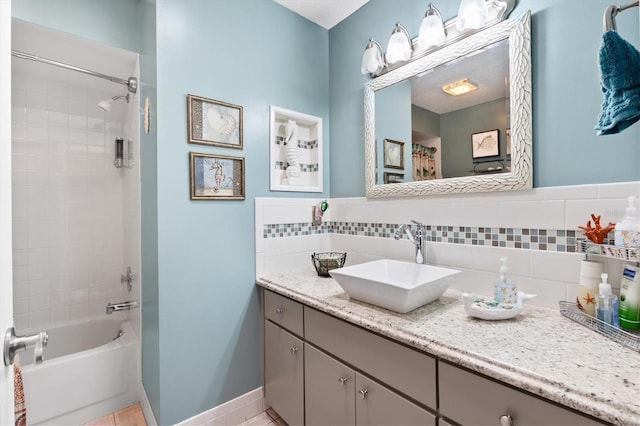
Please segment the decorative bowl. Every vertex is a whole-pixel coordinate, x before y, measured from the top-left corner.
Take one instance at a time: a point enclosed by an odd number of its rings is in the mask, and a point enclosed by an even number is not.
[[[321,252],[319,253],[313,253],[311,256],[312,261],[318,275],[321,276],[329,277],[329,271],[334,269],[341,268],[344,266],[346,259],[346,252]]]

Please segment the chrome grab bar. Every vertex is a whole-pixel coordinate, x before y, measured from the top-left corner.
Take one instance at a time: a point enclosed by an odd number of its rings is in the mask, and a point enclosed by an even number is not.
[[[46,331],[42,331],[36,334],[27,336],[18,336],[14,333],[16,328],[12,327],[6,330],[4,341],[4,363],[6,367],[13,364],[16,352],[34,347],[34,360],[35,364],[41,364],[44,360],[44,347],[46,347],[48,342],[48,335]]]
[[[127,302],[115,303],[108,303],[106,307],[106,314],[111,314],[116,311],[120,311],[129,310],[140,306],[140,302],[138,301],[125,301]]]

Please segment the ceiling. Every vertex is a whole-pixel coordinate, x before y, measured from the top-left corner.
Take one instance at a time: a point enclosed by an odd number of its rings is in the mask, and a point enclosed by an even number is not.
[[[273,0],[277,3],[287,8],[326,29],[330,29],[337,24],[353,13],[370,0]]]

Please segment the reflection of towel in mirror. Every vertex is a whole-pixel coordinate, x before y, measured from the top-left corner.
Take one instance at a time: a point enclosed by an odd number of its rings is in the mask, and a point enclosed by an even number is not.
[[[621,37],[617,32],[612,30],[604,33],[599,55],[599,63],[601,71],[601,81],[603,96],[602,110],[595,128],[598,135],[614,134],[622,131],[640,119],[640,54],[636,48]]]

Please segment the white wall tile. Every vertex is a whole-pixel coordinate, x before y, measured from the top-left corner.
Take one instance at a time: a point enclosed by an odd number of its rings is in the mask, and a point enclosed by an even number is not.
[[[631,196],[640,197],[640,182],[626,182],[622,183],[618,183],[602,184],[597,185],[598,191],[598,198],[602,199],[613,198],[625,198]]]
[[[536,201],[536,202],[522,201],[518,202],[501,202],[499,213],[501,227],[526,228],[551,229],[562,229],[565,225],[565,201]]]
[[[593,199],[598,198],[598,190],[597,185],[577,185],[573,186],[564,186],[540,188],[540,193],[544,200],[570,200]]]
[[[571,200],[566,202],[566,222],[565,229],[578,229],[578,226],[586,226],[587,221],[591,221],[592,225],[594,225],[591,215],[601,216],[600,223],[603,227],[611,222],[615,223],[620,220],[624,214],[627,204],[625,200],[621,199],[591,199],[589,200]]]
[[[580,263],[583,258],[580,254],[539,251],[531,251],[531,276],[534,278],[556,281],[575,283],[579,282],[580,268]]]
[[[500,258],[506,257],[510,274],[529,276],[531,273],[531,258],[529,250],[492,247],[478,246],[473,246],[472,252],[473,262],[473,268],[495,273],[497,278],[501,264]]]

